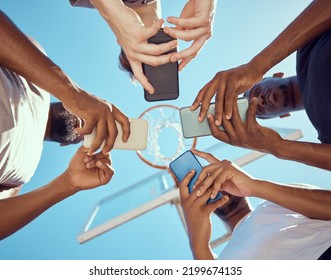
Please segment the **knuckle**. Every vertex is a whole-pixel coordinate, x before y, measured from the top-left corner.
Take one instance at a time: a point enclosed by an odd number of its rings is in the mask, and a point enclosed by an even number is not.
[[[227,166],[231,164],[231,161],[227,160],[222,160],[221,163],[225,166]]]

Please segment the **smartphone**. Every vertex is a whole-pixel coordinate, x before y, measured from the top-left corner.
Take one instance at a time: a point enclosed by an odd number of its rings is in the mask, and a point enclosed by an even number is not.
[[[198,121],[198,117],[200,112],[200,107],[194,111],[190,111],[190,107],[184,107],[180,109],[180,116],[183,134],[184,138],[190,138],[195,137],[206,136],[211,135],[211,131],[208,122],[207,117],[201,122]],[[241,118],[245,123],[246,119],[246,115],[248,107],[248,99],[244,98],[238,98],[237,102],[238,106],[239,114]],[[207,112],[207,113],[215,114],[215,103],[211,103]],[[224,131],[224,129],[221,125],[219,128]]]
[[[144,74],[152,85],[155,90],[154,94],[149,94],[144,88],[144,94],[145,100],[150,102],[154,101],[158,101],[169,100],[177,99],[179,95],[179,83],[178,64],[177,60],[176,62],[164,64],[159,66],[153,66],[145,64],[142,65]],[[160,29],[157,34],[150,38],[147,42],[154,44],[160,44],[168,42],[176,39],[164,33],[162,28]],[[177,52],[177,48],[175,48],[163,54],[173,53],[171,52]]]
[[[122,137],[123,134],[122,127],[116,120],[115,122],[118,130],[118,134],[114,143],[113,149],[124,150],[145,150],[147,145],[148,135],[148,121],[143,119],[130,119],[130,135],[127,142],[123,142]],[[92,133],[84,136],[83,145],[88,148],[92,145],[94,139],[96,134],[95,128]],[[102,149],[105,143],[104,141],[100,148]]]
[[[201,172],[203,168],[199,161],[198,160],[192,152],[188,150],[174,160],[168,165],[170,169],[176,177],[178,181],[182,181],[187,174],[190,170],[195,170],[196,172],[195,174],[189,183],[188,187],[189,189],[189,193],[192,193],[193,189],[193,186],[197,180],[199,175]],[[223,193],[219,192],[217,196],[213,199],[209,199],[206,204],[208,204],[217,200],[221,198]]]

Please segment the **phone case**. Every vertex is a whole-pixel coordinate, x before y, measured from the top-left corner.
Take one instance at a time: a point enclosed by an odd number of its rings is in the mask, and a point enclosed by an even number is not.
[[[130,119],[130,130],[131,132],[127,142],[126,143],[122,141],[122,137],[123,133],[121,125],[116,121],[117,131],[118,129],[118,134],[114,143],[113,149],[124,150],[145,150],[147,145],[148,133],[148,124],[147,120],[141,119]],[[95,128],[92,133],[84,136],[84,140],[83,145],[88,148],[90,147],[95,137]],[[102,149],[104,145],[104,141],[100,148]]]
[[[203,168],[199,161],[191,151],[186,151],[169,164],[169,167],[173,173],[176,177],[178,181],[182,181],[187,174],[190,170],[195,170],[196,172],[195,174],[189,183],[188,188],[189,188],[189,192],[192,193],[193,189],[192,189],[194,184],[197,180],[199,175],[201,172]],[[213,199],[208,199],[207,204],[215,201],[221,198],[223,193],[219,192],[217,196]]]
[[[179,95],[179,81],[178,66],[178,62],[172,62],[174,63],[169,63],[158,66],[154,66],[143,64],[143,71],[145,75],[153,86],[155,90],[154,94],[151,94],[144,90],[144,94],[145,100],[150,102],[155,101],[170,100],[177,99]],[[168,42],[176,39],[164,33],[162,28],[157,34],[149,39],[148,40],[149,43],[160,44]],[[166,54],[174,52],[177,52],[177,47],[165,53]]]
[[[200,111],[200,106],[197,110],[193,111],[190,110],[190,107],[184,107],[180,109],[180,116],[183,134],[184,138],[190,138],[195,137],[206,136],[211,135],[211,131],[208,122],[206,117],[202,122],[198,122],[198,118]],[[246,115],[248,106],[248,102],[246,98],[239,98],[237,102],[238,104],[239,114],[241,118],[245,123],[246,120]],[[211,103],[207,113],[215,114],[215,103]],[[224,130],[223,126],[218,127],[222,130]]]

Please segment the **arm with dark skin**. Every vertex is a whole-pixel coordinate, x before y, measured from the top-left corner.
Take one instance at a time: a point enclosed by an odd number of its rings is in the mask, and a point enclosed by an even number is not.
[[[212,163],[202,170],[196,183],[196,193],[199,197],[205,194],[207,190],[212,189],[210,197],[214,198],[220,190],[236,196],[245,197],[258,197],[272,202],[310,218],[325,220],[331,220],[331,190],[309,189],[290,185],[280,184],[264,180],[260,180],[252,177],[237,166],[231,162],[226,160],[220,161],[211,155],[197,150],[193,150],[194,154],[207,160]]]
[[[200,114],[201,120],[205,117],[211,100],[216,92],[216,99],[215,120],[217,125],[221,125],[223,112],[227,120],[231,119],[238,95],[248,90],[255,84],[260,81],[265,73],[295,51],[326,31],[331,28],[331,2],[327,0],[315,0],[264,49],[258,54],[248,63],[232,69],[218,72],[213,79],[204,86],[198,94],[191,107],[192,110],[197,109],[200,104],[202,106]]]
[[[219,207],[226,203],[228,197],[224,195],[221,199],[209,204],[205,204],[209,198],[211,193],[211,189],[207,190],[205,194],[199,197],[196,195],[197,189],[194,190],[190,195],[188,185],[196,172],[192,169],[184,178],[180,183],[180,192],[181,202],[187,227],[190,244],[194,259],[203,260],[213,260],[214,257],[210,247],[211,231],[211,226],[210,215]]]
[[[74,115],[84,120],[84,127],[76,130],[82,135],[91,133],[95,126],[97,135],[89,151],[92,155],[98,149],[104,140],[107,140],[103,150],[106,154],[112,149],[117,133],[115,119],[123,126],[123,140],[126,141],[129,136],[130,131],[129,120],[120,110],[113,110],[111,104],[92,95],[77,86],[63,71],[60,67],[55,64],[28,39],[3,12],[0,11],[0,65],[7,68],[23,77],[28,81],[36,85],[45,90],[61,101],[67,110]]]
[[[72,195],[80,191],[94,188],[108,183],[111,179],[114,173],[110,163],[109,155],[103,155],[101,152],[93,156],[87,156],[88,148],[80,147],[74,156],[65,172],[46,185],[28,193],[0,200],[0,240],[9,236],[29,223],[52,206]]]
[[[237,107],[234,108],[232,120],[223,119],[223,125],[225,131],[220,130],[215,124],[213,115],[208,115],[208,120],[210,127],[213,136],[221,141],[232,145],[255,150],[266,153],[269,153],[281,159],[296,161],[309,165],[328,170],[331,170],[331,145],[329,144],[312,143],[308,142],[295,141],[284,139],[275,131],[269,128],[261,126],[256,119],[257,99],[253,98],[249,106],[247,113],[246,124],[241,120]]]

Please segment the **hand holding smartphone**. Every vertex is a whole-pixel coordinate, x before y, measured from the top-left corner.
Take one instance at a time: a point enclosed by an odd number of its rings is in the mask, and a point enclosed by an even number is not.
[[[178,66],[178,62],[171,62],[158,66],[154,66],[143,64],[143,71],[145,75],[154,88],[155,92],[151,94],[144,89],[144,96],[146,101],[151,101],[172,100],[178,98],[179,94],[179,89]],[[147,40],[149,43],[160,44],[168,42],[176,39],[164,33],[162,28],[160,29],[157,34]],[[177,52],[177,48],[175,48],[163,54],[168,54],[173,52]]]
[[[211,135],[211,131],[208,122],[207,117],[201,122],[198,121],[198,117],[200,112],[200,106],[197,110],[193,111],[190,110],[190,107],[184,107],[180,109],[180,116],[182,127],[183,134],[184,138],[188,138]],[[245,98],[238,98],[237,102],[238,106],[239,114],[241,118],[245,123],[246,117],[248,106],[248,100]],[[215,114],[215,103],[211,103],[207,112],[207,113]],[[219,128],[224,131],[224,129],[221,125]]]
[[[147,120],[141,119],[130,119],[130,135],[127,142],[123,142],[122,137],[123,134],[122,127],[116,120],[116,127],[117,125],[118,134],[114,143],[113,149],[128,150],[145,150],[147,145],[148,133],[148,124]],[[94,129],[92,133],[84,136],[84,141],[83,143],[84,147],[89,148],[92,144],[96,134]],[[100,148],[102,149],[104,145],[104,141]]]
[[[169,167],[173,173],[176,177],[178,181],[182,181],[187,174],[190,170],[195,170],[196,172],[195,174],[189,183],[188,187],[189,189],[189,193],[192,193],[193,189],[193,186],[197,180],[203,168],[199,161],[191,151],[186,151],[169,164]],[[222,197],[222,193],[220,191],[214,199],[210,199],[207,201],[207,205],[208,204],[220,199]]]

